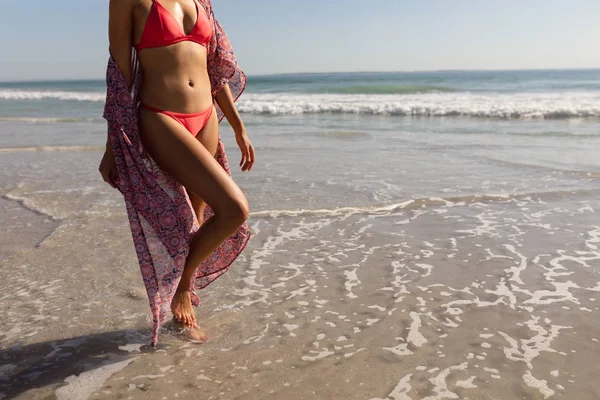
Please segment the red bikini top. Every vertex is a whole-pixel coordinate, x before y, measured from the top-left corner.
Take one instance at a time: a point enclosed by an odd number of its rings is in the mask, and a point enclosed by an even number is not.
[[[197,1],[193,0],[196,6],[197,16],[196,22],[190,34],[186,35],[183,28],[168,10],[161,5],[157,0],[154,0],[151,10],[143,30],[141,40],[135,47],[138,50],[142,49],[167,46],[184,41],[192,41],[206,47],[212,37],[213,31],[210,21],[204,11],[200,13]]]

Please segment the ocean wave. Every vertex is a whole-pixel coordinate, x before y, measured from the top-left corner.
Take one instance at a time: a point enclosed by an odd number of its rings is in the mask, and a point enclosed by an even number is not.
[[[561,138],[559,137],[580,138],[596,138],[600,137],[600,132],[592,133],[585,133],[574,131],[568,132],[564,132],[549,131],[545,132],[508,132],[507,135],[513,136],[536,137],[543,137],[545,138],[550,137],[554,137]]]
[[[33,124],[56,123],[65,123],[88,122],[94,122],[101,121],[104,119],[102,118],[45,118],[23,117],[0,117],[0,121],[11,122],[17,122]]]
[[[249,215],[254,218],[304,217],[309,216],[337,217],[355,214],[360,214],[380,216],[387,216],[411,210],[433,207],[448,207],[467,206],[473,204],[485,204],[501,202],[506,202],[548,200],[558,198],[568,198],[576,195],[587,196],[597,196],[600,189],[581,189],[579,190],[562,190],[500,194],[470,194],[443,198],[439,197],[433,197],[417,198],[399,202],[375,206],[340,207],[336,208],[310,209],[266,210],[253,212]]]
[[[259,217],[268,218],[287,217],[310,216],[327,216],[331,217],[342,216],[352,214],[363,214],[384,216],[408,210],[430,206],[456,206],[480,202],[509,201],[517,195],[491,194],[487,195],[469,195],[446,198],[435,197],[419,198],[393,203],[375,206],[341,207],[333,208],[313,209],[268,210],[253,212],[249,215],[252,217]]]
[[[600,93],[529,93],[507,94],[477,94],[462,92],[460,93],[435,93],[404,95],[358,95],[312,94],[247,94],[238,102],[238,110],[242,113],[265,115],[339,114],[349,114],[397,116],[452,117],[465,117],[507,119],[549,119],[594,118],[600,117]]]
[[[106,94],[101,92],[88,92],[66,91],[47,91],[25,90],[0,90],[0,100],[56,100],[69,101],[92,102],[104,102],[106,98]]]
[[[376,115],[387,116],[462,117],[505,119],[559,119],[582,118],[600,118],[600,93],[592,92],[546,93],[495,93],[437,92],[404,94],[310,93],[255,93],[249,92],[240,99],[237,108],[242,113],[264,115],[342,114]],[[54,100],[88,102],[105,102],[105,94],[98,92],[50,91],[28,91],[12,90],[0,90],[0,100]],[[357,87],[349,87],[350,92]]]
[[[440,86],[418,85],[395,85],[364,85],[332,87],[324,87],[313,90],[312,93],[323,93],[346,94],[404,94],[433,93],[456,92],[456,89]]]
[[[58,221],[60,218],[52,212],[52,210],[42,207],[36,205],[34,201],[22,195],[11,193],[6,193],[1,197],[8,200],[14,201],[20,204],[24,208],[36,214],[46,216],[51,218],[55,221]]]
[[[323,136],[334,138],[347,138],[368,137],[369,135],[370,134],[364,132],[356,131],[344,131],[338,130],[340,131],[327,131],[322,133]]]
[[[79,151],[101,151],[105,149],[105,146],[25,146],[23,147],[18,147],[0,148],[0,153],[7,153],[30,152],[56,152]]]

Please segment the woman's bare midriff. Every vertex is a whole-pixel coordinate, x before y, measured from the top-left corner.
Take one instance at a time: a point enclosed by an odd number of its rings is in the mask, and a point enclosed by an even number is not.
[[[169,46],[141,49],[137,55],[143,78],[140,90],[140,99],[142,103],[157,108],[168,111],[184,113],[195,113],[203,111],[210,107],[212,103],[211,88],[207,67],[207,49],[200,44],[190,41],[184,41]],[[189,32],[194,24],[198,17],[195,1],[176,2],[180,4],[176,8],[172,1],[165,0],[160,3],[179,21],[183,12],[185,22],[182,26],[184,32]],[[133,42],[138,43],[141,39],[144,28],[153,6],[153,0],[139,0],[134,10],[133,17]],[[198,12],[204,12],[202,6],[198,5]]]
[[[141,50],[138,55],[143,78],[140,90],[140,99],[142,103],[164,110],[183,113],[195,113],[205,110],[212,105],[211,87],[206,62],[206,48],[194,42],[184,41],[170,46],[146,49]]]

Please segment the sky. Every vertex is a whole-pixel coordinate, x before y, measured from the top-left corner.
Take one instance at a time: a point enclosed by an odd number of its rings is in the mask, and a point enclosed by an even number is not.
[[[600,53],[598,49],[600,0],[289,0],[212,0],[215,13],[231,40],[240,65],[248,75],[311,72],[391,71],[501,69],[600,68]],[[103,79],[108,56],[107,21],[109,0],[0,0],[0,81],[58,79]]]

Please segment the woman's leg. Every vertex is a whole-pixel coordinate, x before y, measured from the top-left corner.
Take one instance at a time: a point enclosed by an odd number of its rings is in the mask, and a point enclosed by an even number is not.
[[[218,126],[215,135],[215,129],[203,129],[199,132],[197,132],[196,138],[215,158],[218,145]],[[206,202],[204,202],[200,196],[186,189],[199,223],[202,226],[204,215],[204,211],[206,207]],[[216,120],[216,111],[213,109],[212,113],[207,125],[213,123],[212,119],[214,119],[216,124],[218,125],[218,120]]]
[[[218,141],[218,121],[214,114],[200,133],[198,139],[189,133],[180,123],[165,115],[141,108],[140,113],[140,124],[141,137],[145,148],[156,163],[189,191],[195,194],[212,208],[215,214],[211,219],[203,223],[190,244],[190,250],[179,286],[171,307],[176,317],[189,326],[196,326],[195,318],[188,289],[197,267],[206,258],[226,239],[238,229],[248,217],[249,211],[247,200],[240,189],[215,159],[216,145]]]
[[[197,217],[199,223],[201,226],[204,221],[203,222],[204,211],[206,207],[206,203],[198,196],[194,193],[186,189],[187,192],[191,203]]]

